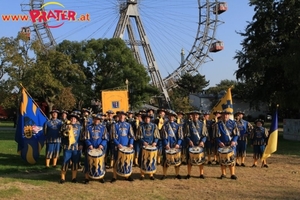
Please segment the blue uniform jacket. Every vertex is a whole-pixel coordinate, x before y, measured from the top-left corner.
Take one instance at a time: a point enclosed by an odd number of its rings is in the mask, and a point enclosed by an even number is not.
[[[267,129],[263,127],[255,127],[252,131],[250,135],[251,143],[253,145],[266,145],[268,136],[269,134]]]
[[[240,133],[239,139],[245,140],[246,138],[246,134],[252,133],[251,132],[253,128],[253,127],[249,122],[242,119],[237,121],[236,121],[238,129],[239,129],[239,133]]]
[[[230,119],[225,122],[221,120],[216,124],[215,135],[216,139],[218,144],[222,142],[224,145],[229,146],[232,141],[237,142],[238,137],[239,135],[239,131],[236,122],[233,120]]]
[[[85,142],[86,142],[87,147],[91,146],[92,144],[93,148],[98,148],[101,144],[105,150],[108,140],[109,140],[107,131],[106,127],[100,124],[96,125],[93,124],[87,127],[87,138]]]
[[[113,138],[114,144],[116,146],[118,146],[120,143],[123,147],[124,146],[132,145],[134,141],[134,136],[132,126],[127,122],[126,121],[122,122],[119,121],[114,124],[112,124],[111,129],[111,134]]]
[[[167,122],[163,125],[162,130],[163,130],[162,135],[163,146],[169,145],[171,147],[169,148],[174,148],[177,143],[180,147],[183,139],[183,133],[182,126],[179,125],[175,122]]]
[[[204,124],[202,121],[197,120],[196,122],[192,121],[190,121],[187,123],[186,130],[186,137],[188,144],[191,140],[192,141],[194,145],[199,145],[200,141],[201,142],[205,143],[208,135],[206,126]]]
[[[144,142],[147,142],[150,146],[153,143],[157,143],[160,138],[159,131],[156,124],[152,123],[146,124],[147,123],[143,123],[143,124],[139,126],[138,132],[137,136],[139,137],[136,139],[140,139],[140,142],[142,146]]]
[[[61,142],[60,129],[61,131],[62,121],[58,119],[52,120],[54,119],[52,119],[45,122],[44,127],[44,132],[46,139],[46,143],[59,143]]]

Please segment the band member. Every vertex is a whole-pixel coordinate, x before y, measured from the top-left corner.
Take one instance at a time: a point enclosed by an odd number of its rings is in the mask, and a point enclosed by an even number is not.
[[[158,126],[158,130],[159,130],[161,137],[163,133],[161,132],[163,131],[162,128],[165,122],[166,122],[165,116],[166,112],[165,114],[165,109],[158,109],[157,112],[158,116],[154,121],[154,123]],[[158,150],[157,157],[157,164],[161,164],[160,163],[163,147],[162,140],[160,139],[159,138],[157,145]]]
[[[143,121],[141,113],[137,112],[136,114],[135,112],[135,118],[136,118],[134,122],[133,124],[132,122],[132,126],[135,138],[134,143],[134,149],[135,153],[134,158],[134,166],[138,166],[138,160],[140,152],[140,141],[138,135],[137,137],[139,126],[141,126],[143,123]]]
[[[163,145],[163,175],[161,179],[162,180],[166,178],[167,170],[169,166],[168,167],[166,156],[166,150],[168,150],[171,148],[173,148],[181,150],[182,146],[183,134],[182,126],[178,125],[175,121],[175,119],[177,115],[174,111],[170,110],[168,112],[168,116],[169,120],[163,125],[162,130],[162,134],[161,134]],[[180,166],[175,166],[175,170],[176,178],[181,180],[181,176],[179,174],[179,172]]]
[[[237,152],[236,166],[241,166],[245,167],[245,163],[247,144],[247,138],[250,134],[253,128],[253,126],[247,121],[243,119],[244,113],[241,111],[239,111],[235,113],[236,118],[236,122],[239,130],[240,136],[238,137],[237,146],[236,152]],[[240,163],[239,161],[240,159]]]
[[[63,126],[67,124],[69,121],[67,117],[68,117],[68,112],[66,110],[62,110],[60,113],[60,120],[62,121],[62,125],[61,129],[65,129],[64,128]],[[61,144],[60,150],[60,154],[62,149],[63,149],[62,146],[64,144]],[[71,166],[71,163],[70,164]]]
[[[102,113],[99,113],[101,117],[100,122],[100,124],[106,126],[106,119],[107,115]]]
[[[82,133],[82,126],[77,123],[78,122],[80,117],[77,115],[73,113],[72,113],[68,116],[70,117],[70,121],[66,121],[63,127],[61,132],[62,136],[63,159],[63,161],[61,169],[61,178],[60,182],[62,185],[65,181],[65,176],[68,169],[70,163],[71,163],[72,177],[72,182],[75,183],[77,182],[77,171],[79,167],[79,165],[81,153],[83,146],[80,141],[80,136]]]
[[[86,155],[90,150],[97,149],[99,149],[103,151],[104,152],[106,152],[107,144],[109,139],[108,137],[108,133],[106,127],[100,124],[101,115],[99,114],[95,114],[91,117],[93,117],[93,123],[87,127],[87,137],[85,141],[87,149],[86,153]],[[89,173],[90,169],[89,168],[87,155],[86,156],[85,165],[85,184],[88,184],[89,182]],[[101,184],[102,183],[104,183],[104,179],[100,179]]]
[[[201,113],[197,111],[192,111],[191,113],[193,117],[193,120],[187,123],[187,126],[185,130],[186,132],[185,134],[188,145],[190,147],[198,146],[204,148],[205,143],[208,135],[205,123],[204,123],[201,121],[199,119]],[[189,179],[190,177],[192,166],[191,162],[189,158],[189,154],[187,152],[188,162],[188,167],[187,165],[188,173],[185,179]],[[204,175],[203,164],[201,165],[199,165],[200,178],[204,179],[205,178]]]
[[[118,149],[124,148],[122,147],[124,146],[133,149],[134,136],[132,126],[127,122],[126,121],[126,113],[123,111],[118,111],[119,121],[113,124],[111,128],[111,135],[113,139],[114,143],[115,150],[114,153],[114,161],[118,159]],[[114,163],[113,172],[113,177],[111,181],[111,183],[115,182],[117,179],[117,174],[116,172],[117,168],[116,163],[115,161]],[[134,179],[130,176],[125,179],[128,181],[133,181]]]
[[[213,135],[213,131],[212,124],[213,126],[213,121],[209,119],[210,115],[210,113],[208,112],[204,112],[203,115],[203,123],[205,124],[208,134],[208,136],[205,144],[206,148],[207,156],[208,160],[207,164],[211,165],[212,163],[211,156],[213,156],[215,160],[217,156],[216,146],[215,148],[215,139]]]
[[[232,113],[226,110],[222,111],[222,116],[220,121],[218,121],[215,127],[215,134],[217,144],[222,148],[226,146],[230,146],[235,152],[236,148],[236,145],[239,134],[239,131],[237,125],[235,121],[229,118]],[[230,171],[231,175],[231,179],[237,179],[237,177],[235,174],[235,166],[234,161],[231,166],[229,166]],[[226,176],[226,165],[223,165],[220,161],[221,167],[221,171],[222,173],[220,179],[227,177]]]
[[[116,122],[115,118],[114,120],[114,115],[115,113],[111,110],[109,110],[106,112],[107,116],[106,120],[104,122],[106,126],[109,136],[109,141],[107,145],[106,154],[106,162],[109,168],[113,167],[113,161],[114,151],[113,138],[111,134],[111,128],[112,124]]]
[[[87,127],[92,124],[93,121],[91,115],[91,111],[85,108],[83,108],[81,114],[82,112],[82,122],[84,124],[82,124],[85,131],[86,127]]]
[[[149,114],[147,114],[143,116],[143,121],[145,122],[141,124],[138,129],[137,138],[140,143],[140,145],[139,143],[141,150],[143,146],[147,146],[150,145],[154,147],[156,147],[158,140],[159,138],[160,140],[160,135],[156,124],[152,123],[151,122],[151,117],[153,117]],[[140,151],[139,160],[139,165],[141,169],[142,161],[142,151]],[[141,171],[141,176],[140,180],[143,180],[144,178],[144,174],[142,170]],[[154,174],[150,174],[150,180],[154,180],[155,179],[153,175]]]
[[[50,159],[53,159],[53,167],[56,167],[57,163],[57,160],[59,156],[60,150],[61,140],[60,129],[61,131],[62,121],[58,119],[57,119],[59,111],[57,110],[53,110],[49,113],[51,114],[51,119],[44,123],[44,133],[46,138],[45,143],[46,141],[46,168],[49,168],[50,163]]]
[[[264,121],[260,119],[256,119],[258,120],[255,120],[255,126],[250,135],[251,145],[253,148],[253,157],[254,161],[252,167],[257,167],[257,163],[258,159],[261,159],[264,152],[267,139],[269,135],[268,131],[264,126],[263,128],[264,122]],[[268,166],[266,162],[262,162],[262,167],[264,167],[268,168]]]
[[[144,115],[147,114],[146,110],[144,109],[143,109],[138,112],[142,114],[140,115]]]
[[[60,118],[63,124],[64,123],[68,121],[68,120],[67,116],[68,118],[68,112],[65,110],[63,110],[59,113],[61,113],[61,118]]]
[[[184,118],[184,112],[182,111],[178,111],[177,113],[176,111],[177,117],[176,121],[178,125],[182,126],[183,131],[185,130],[185,126],[186,124]],[[183,139],[182,142],[182,152],[181,156],[182,160],[182,164],[186,164],[187,162],[186,153],[187,155],[187,144],[185,139]]]
[[[133,116],[134,112],[132,111],[128,111],[127,113],[127,117],[126,121],[129,123],[131,123],[135,121],[134,117]]]
[[[214,143],[213,148],[214,148],[213,151],[213,155],[214,157],[213,156],[212,164],[214,164],[218,165],[219,163],[218,150],[219,146],[217,142],[215,137],[211,138],[210,140]],[[222,111],[218,110],[213,112],[214,118],[212,120],[212,132],[214,133],[215,132],[215,129],[218,121],[220,121],[222,116]],[[213,133],[213,136],[214,136],[214,134]]]
[[[212,120],[215,124],[216,123],[221,119],[222,115],[222,111],[216,110],[218,111],[214,111],[213,113],[214,117]]]
[[[152,108],[148,109],[147,108],[146,114],[151,116],[151,121],[155,120],[154,119],[154,109],[150,109]]]

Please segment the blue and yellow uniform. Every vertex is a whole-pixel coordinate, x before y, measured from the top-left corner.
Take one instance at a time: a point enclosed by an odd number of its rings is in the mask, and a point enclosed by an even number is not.
[[[218,121],[215,127],[215,133],[216,141],[220,148],[221,147],[226,147],[230,146],[233,150],[235,156],[236,146],[237,140],[239,136],[239,131],[236,122],[233,120],[229,119],[229,115],[233,114],[224,110],[222,113],[222,120]],[[231,179],[237,179],[237,178],[235,174],[235,164],[234,159],[232,163],[229,167],[231,175]],[[221,179],[226,177],[226,165],[225,165],[220,162],[221,166],[221,173],[222,171]]]
[[[138,136],[138,130],[139,128],[143,123],[142,119],[140,119],[140,115],[142,115],[140,113],[136,113],[136,117],[135,121],[134,121],[131,123],[133,130],[135,138],[134,143],[134,152],[135,150],[134,165],[137,166],[138,166],[138,162],[140,153],[140,140]]]
[[[268,137],[269,134],[267,129],[265,127],[256,125],[252,131],[250,135],[250,140],[251,144],[253,147],[253,155],[254,163],[252,166],[252,167],[256,167],[257,165],[257,160],[262,158],[262,156],[264,152]],[[257,124],[257,122],[261,122],[263,126],[263,120],[257,120],[256,119],[255,124]]]
[[[200,112],[196,111],[192,111],[191,113],[193,117],[193,119],[188,122],[186,126],[185,132],[185,136],[188,146],[188,147],[192,147],[197,146],[195,147],[200,147],[204,148],[204,145],[207,139],[208,135],[206,126],[204,122],[199,120]],[[189,179],[190,177],[192,165],[190,158],[189,152],[187,152],[188,168],[188,173],[186,177],[186,179]],[[204,179],[204,175],[203,164],[202,164],[200,165],[199,166],[200,174],[200,178]],[[204,158],[203,158],[204,160],[206,159]]]
[[[253,126],[247,121],[242,119],[238,119],[237,121],[236,119],[237,126],[239,130],[240,135],[239,136],[237,142],[236,152],[237,154],[237,162],[239,158],[241,158],[241,162],[240,164],[245,167],[244,161],[245,161],[247,145],[247,138],[248,136],[251,132],[253,128]],[[238,161],[237,163],[236,162],[237,166],[239,165]],[[239,113],[242,114],[244,113]]]
[[[46,167],[49,167],[50,161],[50,159],[53,159],[53,166],[55,167],[57,163],[57,160],[59,156],[60,150],[61,141],[61,137],[60,132],[62,124],[62,121],[56,118],[48,120],[44,125],[44,132],[46,140],[45,139],[46,145]],[[57,113],[58,115],[58,111],[54,110],[50,114]]]
[[[173,111],[168,111],[169,119],[169,121],[164,124],[162,128],[162,136],[161,134],[163,149],[163,177],[160,179],[164,179],[166,178],[167,168],[169,167],[167,163],[166,151],[170,148],[174,148],[179,150],[180,152],[182,149],[182,142],[184,138],[183,135],[183,127],[175,122],[175,117],[178,115]],[[175,170],[176,176],[177,179],[181,179],[181,177],[179,173],[180,166],[175,166]]]
[[[141,149],[142,149],[144,145],[148,145],[156,147],[157,143],[160,138],[160,135],[156,124],[150,122],[151,120],[151,116],[149,115],[147,115],[143,118],[148,117],[149,119],[149,124],[148,121],[146,121],[142,124],[139,127],[137,133],[137,141],[139,141],[140,150]],[[141,170],[141,179],[145,178],[144,177],[144,173],[142,172],[147,170],[143,164],[142,162],[143,150],[141,150],[139,154],[138,160],[139,166]],[[155,166],[150,167],[153,169],[154,168],[156,169],[156,162],[151,162],[153,161],[151,160],[148,161],[154,164]],[[150,173],[150,179],[153,180],[154,180],[153,173]],[[156,161],[157,157],[153,158]],[[143,158],[146,159],[148,158]]]
[[[113,178],[111,181],[111,182],[115,182],[117,177],[116,170],[117,172],[116,160],[117,162],[118,156],[118,150],[121,146],[124,147],[129,147],[133,149],[134,135],[133,130],[131,124],[125,121],[126,119],[126,113],[122,111],[120,111],[119,113],[118,111],[119,119],[120,117],[119,121],[113,124],[112,123],[111,129],[111,133],[110,133],[112,137],[114,146],[114,161],[113,174]],[[133,180],[130,175],[129,177],[125,178],[129,181],[133,181]]]
[[[111,128],[114,123],[115,123],[115,120],[113,118],[109,118],[105,120],[104,119],[104,123],[107,129],[108,134],[108,138],[109,140],[107,144],[106,155],[107,159],[106,162],[108,166],[109,164],[109,167],[113,167],[113,163],[114,149],[114,143],[113,138],[111,134]],[[110,111],[109,111],[106,113],[114,114],[114,112]]]
[[[182,111],[178,111],[177,113],[176,111],[177,116],[176,123],[182,127],[183,131],[184,131],[186,125],[186,121],[187,120],[183,119],[184,113]],[[182,155],[181,153],[182,164],[186,164],[187,162],[186,154],[187,152],[187,144],[185,138],[182,141],[182,145],[181,143],[182,149]],[[180,115],[182,116],[179,116]]]
[[[63,156],[63,160],[61,170],[61,179],[60,183],[64,183],[65,179],[65,175],[67,171],[69,165],[71,162],[72,178],[72,182],[75,183],[77,182],[76,178],[77,174],[77,171],[79,167],[80,158],[83,145],[80,140],[80,136],[82,133],[82,126],[77,123],[72,123],[74,124],[65,124],[65,128],[62,132],[62,140]],[[73,116],[79,119],[79,115],[78,117],[71,114],[71,118]]]
[[[85,141],[86,146],[87,150],[86,152],[85,167],[85,183],[88,183],[89,181],[89,172],[91,171],[90,167],[92,166],[88,165],[88,152],[93,149],[101,149],[103,155],[106,152],[107,144],[109,140],[108,132],[107,131],[106,127],[101,124],[95,124],[93,123],[87,127],[87,137]],[[99,115],[95,115],[95,118],[97,118],[100,120],[101,117]],[[105,166],[103,166],[101,167],[105,170]],[[100,173],[104,173],[106,171],[101,171]],[[100,181],[103,182],[102,178]],[[100,174],[98,173],[99,174],[95,173],[100,176]],[[94,177],[97,178],[98,180],[98,177]],[[104,159],[105,157],[105,155],[104,155]],[[100,166],[102,164],[101,162]]]
[[[165,119],[165,115],[164,117],[166,111],[163,109],[158,109],[157,112],[158,116],[154,121],[154,122],[158,127],[158,129],[160,133],[161,137],[162,138],[163,131],[162,128],[164,124],[167,120]],[[160,139],[159,138],[157,146],[158,150],[157,159],[157,163],[160,164],[160,159],[163,152],[163,141]]]

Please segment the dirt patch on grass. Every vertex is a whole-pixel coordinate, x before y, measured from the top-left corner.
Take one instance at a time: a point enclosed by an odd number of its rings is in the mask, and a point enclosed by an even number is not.
[[[64,185],[58,184],[60,177],[59,169],[53,169],[49,171],[11,174],[0,178],[0,190],[4,190],[13,187],[22,190],[22,196],[13,196],[12,199],[34,199],[38,198],[47,199],[125,199],[214,199],[293,199],[299,199],[300,193],[300,157],[294,156],[287,156],[275,155],[268,159],[269,168],[251,168],[252,163],[252,159],[249,155],[246,160],[246,167],[236,167],[237,180],[230,180],[229,170],[227,170],[227,178],[222,180],[218,178],[221,174],[219,166],[205,166],[204,171],[206,179],[198,179],[199,173],[198,167],[192,167],[192,178],[188,180],[184,179],[178,180],[174,179],[175,171],[173,167],[168,168],[168,177],[164,180],[159,180],[162,174],[162,168],[159,167],[154,181],[149,180],[147,176],[143,181],[138,180],[140,176],[138,168],[134,168],[133,173],[134,182],[128,182],[120,178],[113,185],[109,181],[112,177],[112,169],[107,170],[105,178],[106,182],[102,184],[97,181],[90,181],[89,185],[83,184],[84,177],[82,172],[78,172],[78,179],[79,183],[75,184],[71,183],[71,171],[67,172],[67,181]],[[183,178],[187,175],[187,167],[183,165],[180,169],[180,173]]]

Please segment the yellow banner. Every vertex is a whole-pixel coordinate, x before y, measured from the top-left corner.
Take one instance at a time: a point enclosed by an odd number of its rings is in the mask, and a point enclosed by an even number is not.
[[[213,119],[214,117],[213,113],[216,111],[222,111],[226,110],[227,112],[231,112],[232,114],[230,118],[233,119],[233,105],[231,92],[231,88],[232,87],[228,88],[226,95],[225,93],[224,95],[213,108],[210,115],[210,119]]]

